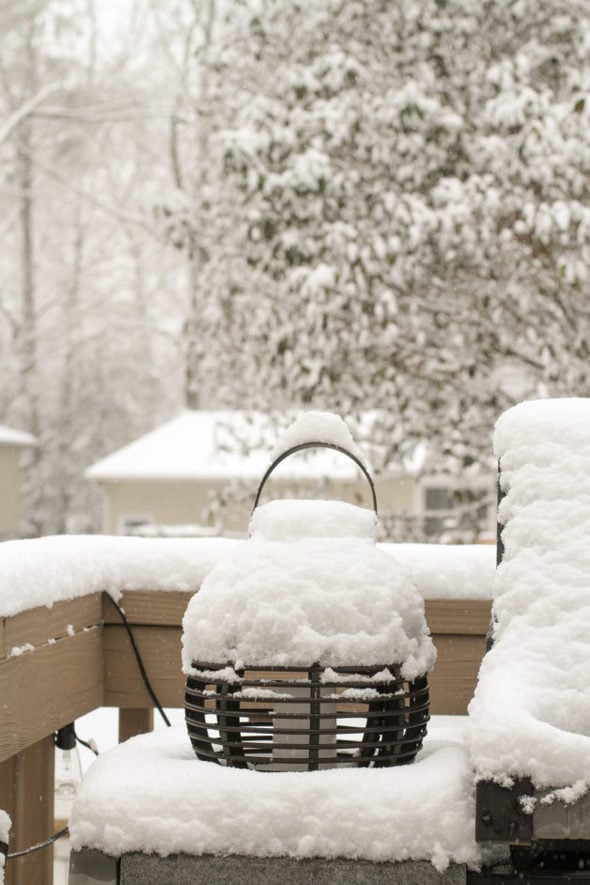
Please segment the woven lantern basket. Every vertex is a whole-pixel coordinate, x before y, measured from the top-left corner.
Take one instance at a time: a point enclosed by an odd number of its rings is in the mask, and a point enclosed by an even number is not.
[[[411,679],[403,677],[403,661],[383,660],[367,665],[326,661],[291,663],[287,666],[236,659],[205,660],[192,656],[185,694],[185,718],[192,745],[198,759],[229,766],[267,771],[308,771],[338,767],[384,767],[407,764],[413,761],[422,744],[429,717],[429,699],[427,673],[422,673]],[[336,450],[354,461],[369,483],[376,524],[377,502],[373,480],[363,463],[356,455],[339,445],[317,441],[310,441],[286,449],[269,467],[258,488],[253,514],[258,507],[263,489],[272,472],[286,458],[303,449],[322,447]]]

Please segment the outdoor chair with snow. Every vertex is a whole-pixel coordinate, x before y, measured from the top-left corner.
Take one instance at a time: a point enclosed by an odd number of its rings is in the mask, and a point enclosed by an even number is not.
[[[481,844],[510,846],[512,873],[501,872],[502,882],[570,881],[590,884],[590,677],[590,399],[565,399],[524,402],[506,412],[496,424],[495,450],[499,463],[499,517],[497,590],[493,611],[492,645],[482,663],[475,696],[470,707],[471,752],[476,774],[476,838]],[[499,882],[491,868],[467,878],[474,882]]]

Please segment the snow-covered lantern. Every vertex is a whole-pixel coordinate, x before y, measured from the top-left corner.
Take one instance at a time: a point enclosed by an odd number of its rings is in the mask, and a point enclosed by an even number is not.
[[[429,715],[428,674],[436,655],[425,621],[423,599],[390,552],[376,546],[377,506],[373,480],[345,424],[334,414],[311,412],[301,417],[287,432],[258,488],[247,540],[208,573],[199,592],[190,600],[183,622],[183,669],[186,674],[185,715],[190,739],[198,758],[230,766],[268,771],[320,769],[347,766],[391,766],[411,763],[422,744]],[[306,448],[333,448],[353,460],[369,483],[373,508],[367,509],[343,502],[323,500],[277,500],[259,505],[265,483],[282,460]]]

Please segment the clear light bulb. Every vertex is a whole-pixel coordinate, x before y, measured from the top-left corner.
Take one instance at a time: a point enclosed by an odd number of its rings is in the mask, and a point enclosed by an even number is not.
[[[81,763],[78,750],[75,746],[73,749],[61,750],[57,751],[55,778],[55,790],[56,796],[62,799],[72,799],[77,792],[82,779]]]

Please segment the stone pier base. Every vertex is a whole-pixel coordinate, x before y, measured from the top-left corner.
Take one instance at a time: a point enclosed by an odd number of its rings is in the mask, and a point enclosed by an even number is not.
[[[299,860],[287,857],[259,858],[247,856],[204,856],[172,855],[166,858],[140,853],[127,853],[118,862],[95,851],[79,851],[72,855],[70,885],[169,885],[291,885],[466,885],[466,869],[464,865],[452,865],[443,873],[438,873],[428,861],[407,861],[400,863],[376,863],[364,860],[326,859],[315,858]]]

